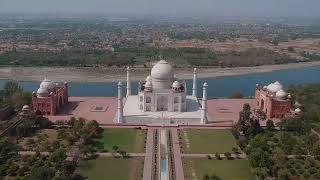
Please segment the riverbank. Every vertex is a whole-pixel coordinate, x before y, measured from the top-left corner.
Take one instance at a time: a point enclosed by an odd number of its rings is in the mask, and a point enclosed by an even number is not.
[[[40,81],[46,77],[51,79],[54,81],[82,82],[107,82],[124,81],[126,78],[126,72],[125,68],[81,68],[71,67],[73,68],[65,67],[0,67],[0,79],[12,79],[20,81]],[[267,65],[251,67],[220,68],[199,68],[198,78],[211,78],[225,76],[234,76],[238,75],[259,73],[270,72],[278,70],[301,68],[305,67],[320,66],[320,61],[316,61],[314,62],[298,63],[275,65]],[[150,72],[150,68],[136,68],[132,70],[132,81],[143,80]],[[192,68],[185,68],[183,69],[176,69],[175,72],[177,78],[186,79],[192,79],[193,75],[193,71]]]

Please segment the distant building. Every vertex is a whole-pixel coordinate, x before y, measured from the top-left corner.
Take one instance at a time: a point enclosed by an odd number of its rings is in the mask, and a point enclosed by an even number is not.
[[[258,85],[256,85],[255,96],[255,108],[256,110],[260,110],[265,113],[267,118],[269,119],[274,118],[282,118],[287,117],[292,115],[292,110],[291,112],[292,104],[292,99],[290,94],[288,94],[284,89],[283,91],[283,86],[277,81],[273,83],[272,83],[267,86],[262,87]]]
[[[68,103],[68,85],[66,82],[62,83],[55,83],[50,80],[46,79],[44,79],[41,83],[39,89],[35,92],[32,93],[32,109],[33,113],[40,115],[56,115],[56,114],[64,105]]]

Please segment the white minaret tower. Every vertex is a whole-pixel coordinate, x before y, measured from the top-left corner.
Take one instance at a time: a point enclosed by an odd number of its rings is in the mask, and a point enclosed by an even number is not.
[[[118,100],[117,115],[117,123],[122,123],[123,121],[123,109],[122,94],[122,85],[121,80],[118,84]]]
[[[126,95],[127,97],[131,95],[131,87],[130,72],[130,67],[127,67],[127,94]]]
[[[197,68],[194,68],[193,75],[193,80],[192,95],[193,97],[197,97]]]
[[[201,122],[202,124],[206,124],[207,122],[207,90],[208,84],[205,82],[203,85],[203,90],[202,105],[202,109]]]

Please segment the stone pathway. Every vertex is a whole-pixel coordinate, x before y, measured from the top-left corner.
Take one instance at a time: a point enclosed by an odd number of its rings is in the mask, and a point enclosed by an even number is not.
[[[143,180],[151,180],[152,178],[152,170],[153,162],[152,164],[153,152],[153,135],[154,129],[150,128],[149,127],[147,134],[146,151],[145,156],[144,167],[143,176]]]
[[[117,156],[121,156],[121,154],[117,153],[113,153],[108,152],[104,153],[94,153],[100,156],[101,157],[108,157]],[[21,155],[34,155],[37,153],[34,151],[19,151],[18,154]],[[145,153],[126,153],[131,157],[144,157],[145,155]],[[50,154],[49,152],[40,152],[40,154],[45,155],[46,155],[46,156]],[[69,156],[69,153],[66,154]]]
[[[179,180],[184,180],[184,175],[182,163],[180,148],[179,141],[178,132],[176,128],[172,129],[171,128],[172,140],[173,145],[174,161],[175,165],[176,179]]]
[[[182,157],[194,157],[207,158],[208,156],[209,155],[210,155],[213,160],[215,158],[215,154],[185,154],[181,154]],[[246,154],[231,154],[231,158],[232,157],[235,159],[243,159],[247,158]],[[223,154],[219,154],[221,158],[225,158],[227,157]]]

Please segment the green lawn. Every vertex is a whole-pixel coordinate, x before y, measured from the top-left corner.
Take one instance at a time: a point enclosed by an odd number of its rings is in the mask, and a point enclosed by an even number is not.
[[[78,173],[89,180],[138,180],[142,179],[143,171],[143,163],[144,159],[142,158],[131,158],[127,159],[117,158],[99,158],[93,160],[85,161],[81,162],[79,167],[77,169],[77,173]]]
[[[103,149],[100,150],[104,150],[111,151],[113,146],[118,146],[120,150],[124,150],[128,152],[145,152],[144,147],[145,144],[146,130],[137,129],[123,128],[107,128],[109,129],[104,129],[103,136],[101,140],[103,144]]]
[[[238,147],[234,138],[230,131],[231,130],[209,129],[183,129],[179,131],[179,134],[182,139],[181,138],[182,144],[182,149],[183,153],[219,153],[232,152],[232,148],[234,147]],[[183,131],[186,131],[187,137],[187,138],[184,135]],[[187,145],[187,139],[189,140],[189,148]]]
[[[255,180],[255,176],[251,173],[248,161],[246,160],[219,160],[197,159],[184,159],[183,162],[185,177],[186,180],[191,180],[195,179],[192,174],[192,168],[194,169],[196,178],[199,179],[203,179],[203,176],[207,174],[209,175],[213,175],[214,174],[218,176],[223,180]]]

